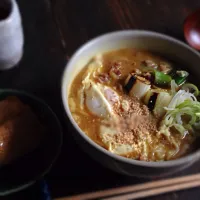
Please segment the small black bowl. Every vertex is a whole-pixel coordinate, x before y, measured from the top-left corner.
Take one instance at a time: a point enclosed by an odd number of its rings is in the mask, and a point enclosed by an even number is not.
[[[37,115],[41,123],[47,130],[43,141],[38,148],[37,147],[34,151],[23,156],[12,163],[4,166],[1,166],[0,171],[0,196],[7,195],[21,190],[33,184],[37,180],[46,174],[50,169],[52,165],[55,161],[60,151],[62,143],[62,131],[60,123],[54,112],[51,109],[46,103],[36,97],[25,92],[9,89],[0,89],[0,101],[4,99],[9,96],[15,96],[19,98],[23,103],[28,105],[32,108],[33,112]]]

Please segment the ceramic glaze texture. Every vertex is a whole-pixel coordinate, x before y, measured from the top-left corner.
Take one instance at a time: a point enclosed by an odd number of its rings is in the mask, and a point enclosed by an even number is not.
[[[1,18],[0,21],[0,70],[3,70],[8,69],[13,67],[21,60],[23,53],[23,48],[24,40],[22,27],[21,18],[18,6],[15,0],[3,0],[0,4],[0,8],[4,10],[4,6],[6,6],[5,10],[7,10],[8,14],[9,15],[5,18]]]

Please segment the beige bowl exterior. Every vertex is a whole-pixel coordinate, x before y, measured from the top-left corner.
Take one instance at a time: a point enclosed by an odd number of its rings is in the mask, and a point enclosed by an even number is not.
[[[98,145],[89,138],[78,126],[74,120],[69,109],[68,98],[69,90],[73,80],[77,74],[88,62],[92,57],[98,54],[117,49],[131,47],[151,51],[163,55],[169,59],[173,59],[179,63],[184,63],[185,66],[189,66],[189,70],[200,77],[200,71],[198,67],[200,66],[200,54],[185,44],[171,37],[154,32],[137,30],[127,30],[109,33],[96,38],[86,43],[77,50],[68,63],[64,71],[62,82],[62,99],[65,110],[69,119],[75,128],[72,134],[82,148],[94,159],[106,167],[123,174],[132,176],[147,177],[157,177],[165,175],[169,175],[185,168],[189,166],[198,160],[200,156],[200,150],[184,157],[176,160],[161,162],[151,162],[139,161],[126,158],[113,154]]]

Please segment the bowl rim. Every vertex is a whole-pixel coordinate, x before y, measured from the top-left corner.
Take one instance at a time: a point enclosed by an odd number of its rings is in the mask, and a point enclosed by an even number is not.
[[[60,154],[62,145],[63,143],[63,132],[62,127],[58,118],[54,111],[51,108],[44,100],[36,96],[35,95],[22,90],[13,89],[7,88],[4,89],[0,89],[0,94],[6,92],[13,92],[15,97],[15,94],[19,94],[23,96],[25,96],[32,99],[38,103],[41,104],[47,108],[50,112],[54,119],[58,129],[59,134],[57,134],[59,137],[60,142],[57,148],[58,148],[56,153],[50,164],[46,169],[36,176],[32,178],[34,178],[34,180],[30,180],[20,184],[20,185],[17,186],[10,189],[6,189],[5,191],[0,191],[0,196],[4,196],[18,192],[27,188],[34,184],[37,181],[44,177],[51,169],[53,165],[56,161]]]
[[[97,144],[84,133],[79,127],[73,118],[68,105],[68,96],[66,92],[66,75],[77,59],[84,51],[103,40],[107,40],[110,38],[114,37],[118,37],[125,36],[123,37],[132,36],[138,36],[153,37],[162,39],[171,42],[184,48],[188,50],[194,54],[200,59],[200,55],[197,51],[193,49],[183,42],[170,36],[160,33],[151,31],[143,30],[132,30],[128,29],[130,30],[125,30],[110,32],[96,37],[88,41],[79,47],[74,53],[71,57],[69,61],[65,66],[62,78],[61,85],[62,102],[64,106],[65,111],[72,124],[81,137],[90,145],[102,153],[106,155],[111,158],[120,162],[127,163],[131,165],[135,165],[139,166],[156,168],[169,167],[174,167],[178,165],[184,165],[185,163],[192,162],[196,161],[200,156],[200,149],[194,152],[180,158],[174,160],[154,162],[155,161],[141,161],[128,158],[118,155],[112,153]]]

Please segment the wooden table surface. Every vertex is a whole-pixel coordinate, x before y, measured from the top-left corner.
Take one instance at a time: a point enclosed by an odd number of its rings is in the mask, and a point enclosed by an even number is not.
[[[26,40],[24,57],[18,68],[6,72],[0,73],[0,81],[1,87],[9,87],[26,90],[33,93],[42,98],[51,106],[58,116],[63,126],[64,140],[62,151],[60,156],[50,172],[46,177],[53,197],[62,197],[87,192],[132,184],[141,183],[150,180],[124,176],[111,171],[103,167],[94,161],[87,155],[79,149],[79,147],[72,138],[72,134],[76,132],[65,116],[61,101],[60,92],[60,84],[62,72],[68,59],[78,47],[90,39],[101,34],[116,30],[127,29],[142,29],[155,31],[169,35],[184,41],[182,27],[185,17],[191,12],[200,6],[200,1],[194,0],[91,0],[35,0],[30,3],[26,0],[18,0],[23,19],[24,28]],[[186,191],[177,192],[147,199],[151,200],[188,200],[200,200],[200,190],[197,188]],[[190,168],[176,175],[190,174],[196,172],[200,172],[200,162],[194,165]],[[25,195],[26,191],[14,195],[14,200],[21,195]]]

